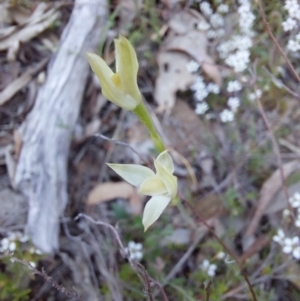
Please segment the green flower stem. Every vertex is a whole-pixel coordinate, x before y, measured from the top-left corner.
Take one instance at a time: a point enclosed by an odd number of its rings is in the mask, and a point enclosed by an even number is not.
[[[137,105],[137,106],[132,112],[136,115],[141,122],[144,123],[149,131],[152,141],[153,139],[154,144],[158,150],[159,152],[163,152],[165,149],[164,143],[163,142],[161,138],[157,132],[152,120],[152,119],[146,107],[143,103],[141,103]]]

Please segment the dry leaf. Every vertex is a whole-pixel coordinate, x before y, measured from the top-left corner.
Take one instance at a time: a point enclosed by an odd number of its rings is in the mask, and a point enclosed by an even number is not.
[[[16,24],[21,25],[25,24],[28,21],[32,14],[31,10],[21,5],[17,5],[19,6],[12,6],[8,8],[10,17]]]
[[[22,145],[22,137],[19,131],[17,130],[15,130],[14,133],[14,152],[16,160],[18,160],[20,153]]]
[[[92,189],[89,194],[87,200],[87,205],[90,206],[99,204],[117,198],[129,199],[129,203],[130,207],[129,211],[133,214],[141,214],[142,210],[142,196],[139,196],[135,188],[126,182],[121,181],[116,183],[112,182],[108,182],[99,184]]]
[[[204,147],[203,142],[206,134],[205,133],[210,130],[198,117],[194,111],[187,103],[180,99],[176,99],[176,104],[167,122],[162,122],[163,131],[168,139],[168,144],[172,146],[173,148],[187,159],[192,159],[194,156],[194,150],[201,151]]]
[[[279,189],[282,187],[282,182],[280,173],[280,169],[277,169],[271,176],[264,184],[260,192],[260,196],[256,206],[256,210],[253,218],[246,232],[246,237],[250,237],[250,236],[254,235],[261,218],[263,214],[265,214],[267,208],[270,202]],[[291,175],[295,171],[300,168],[300,160],[295,160],[285,164],[282,166],[284,177],[285,179]]]
[[[155,99],[159,106],[158,112],[166,111],[169,115],[174,106],[176,93],[179,91],[186,91],[195,80],[196,75],[188,72],[187,65],[191,60],[195,60],[201,65],[203,70],[214,82],[220,86],[222,82],[222,78],[219,69],[212,59],[207,53],[207,37],[205,32],[197,29],[198,23],[206,21],[201,14],[191,9],[175,14],[169,23],[170,30],[166,39],[157,58],[159,69],[159,75],[156,80],[155,89]]]
[[[188,33],[193,30],[195,30],[199,22],[205,22],[205,18],[198,12],[196,10],[190,9],[189,10],[178,12],[180,13],[175,14],[169,22],[169,26],[173,33],[177,34],[178,35],[183,35]]]
[[[19,77],[12,82],[1,92],[0,93],[0,106],[7,102],[8,100],[24,87],[31,81],[33,75],[38,72],[45,67],[49,59],[47,58],[46,58],[35,66],[26,71],[23,75]]]
[[[176,96],[176,91],[184,91],[188,89],[190,85],[194,82],[196,76],[187,71],[186,64],[190,61],[188,56],[180,53],[174,52],[163,52],[158,55],[159,75],[156,80],[155,87],[155,99],[159,106],[157,110],[159,112],[165,112],[169,115],[175,104]]]
[[[12,46],[10,45],[15,45],[16,41],[21,42],[26,42],[30,40],[38,35],[48,28],[51,25],[60,17],[60,13],[55,10],[57,9],[53,9],[41,16],[39,14],[37,18],[31,18],[27,21],[30,22],[24,27],[18,30],[17,30],[8,36],[0,40],[0,50],[4,50],[8,49]]]
[[[206,73],[208,77],[212,79],[217,85],[221,86],[222,84],[222,77],[219,69],[217,65],[216,65],[211,57],[207,55],[202,63],[202,68],[204,72],[205,73]]]

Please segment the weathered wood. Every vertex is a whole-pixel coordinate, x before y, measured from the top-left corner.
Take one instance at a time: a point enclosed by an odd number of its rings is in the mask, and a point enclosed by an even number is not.
[[[107,19],[107,0],[76,0],[70,20],[63,33],[59,49],[49,64],[47,80],[39,92],[34,107],[19,130],[22,138],[22,147],[14,179],[14,186],[24,194],[29,202],[29,209],[27,225],[28,231],[35,246],[45,252],[52,252],[58,248],[59,219],[63,212],[68,201],[67,188],[67,161],[73,129],[78,116],[85,85],[90,70],[85,55],[85,51],[95,49]]]

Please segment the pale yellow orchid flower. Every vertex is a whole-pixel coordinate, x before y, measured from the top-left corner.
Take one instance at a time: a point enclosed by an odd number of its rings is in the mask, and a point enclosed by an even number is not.
[[[177,177],[173,175],[174,169],[173,161],[170,155],[164,150],[154,161],[154,165],[156,170],[156,174],[149,168],[144,166],[131,164],[108,164],[109,167],[113,169],[116,173],[132,185],[138,187],[138,192],[152,197],[146,204],[143,215],[143,223],[145,231],[156,221],[168,205],[177,195]]]
[[[134,110],[142,101],[142,97],[137,84],[138,62],[136,54],[134,49],[128,40],[124,37],[120,35],[119,38],[114,40],[115,45],[116,63],[116,73],[114,73],[102,58],[95,54],[91,53],[87,53],[88,60],[93,71],[99,79],[103,94],[105,98],[126,110]]]

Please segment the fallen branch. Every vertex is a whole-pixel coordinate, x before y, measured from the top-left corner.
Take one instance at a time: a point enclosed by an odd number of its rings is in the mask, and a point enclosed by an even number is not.
[[[85,55],[85,51],[94,49],[99,41],[107,16],[107,4],[105,0],[88,1],[84,0],[76,0],[70,20],[62,35],[60,47],[50,63],[46,82],[39,92],[34,107],[19,130],[22,140],[22,147],[14,179],[14,186],[26,196],[29,202],[29,209],[27,225],[28,231],[35,246],[45,252],[50,253],[58,248],[59,218],[64,210],[68,200],[67,189],[67,161],[73,129],[77,120],[86,82],[89,72],[89,67]]]

